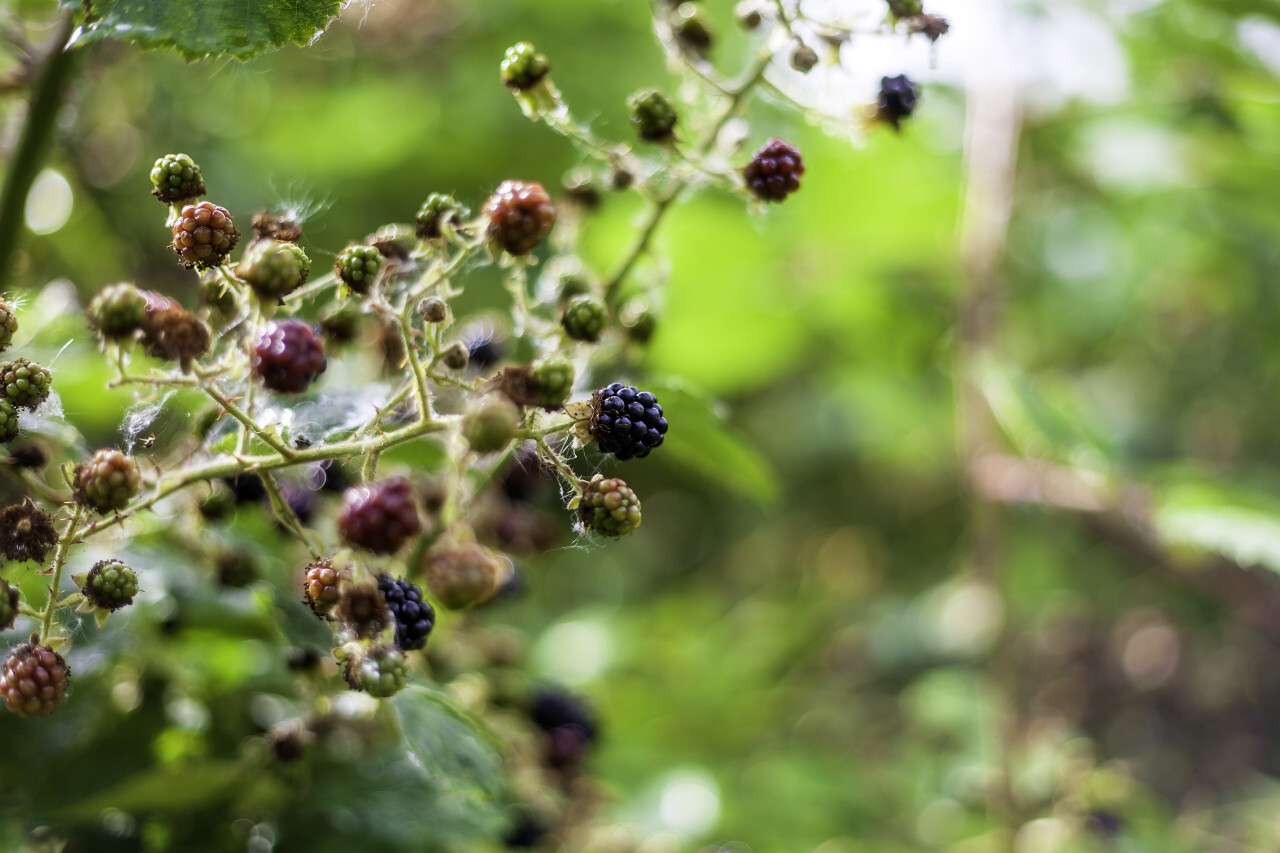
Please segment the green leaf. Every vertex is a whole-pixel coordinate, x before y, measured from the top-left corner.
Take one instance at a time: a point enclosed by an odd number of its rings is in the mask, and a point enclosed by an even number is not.
[[[91,0],[86,21],[73,37],[72,44],[91,43],[113,37],[135,44],[144,49],[170,49],[191,60],[226,55],[245,60],[291,43],[304,47],[324,30],[341,8],[341,0],[219,0],[200,2],[185,0]],[[82,0],[62,0],[66,8],[81,8]]]
[[[646,386],[657,394],[672,428],[660,451],[664,457],[696,472],[706,479],[763,504],[774,503],[778,496],[777,478],[769,462],[735,433],[721,415],[707,401],[706,397],[679,379],[648,380]]]
[[[1155,517],[1156,526],[1161,536],[1171,544],[1192,546],[1219,553],[1244,566],[1262,566],[1280,573],[1280,516],[1253,509],[1230,506],[1214,507],[1171,507],[1160,510]]]
[[[200,808],[227,796],[238,781],[243,769],[239,763],[227,761],[164,767],[135,774],[107,789],[63,809],[60,813],[70,819],[89,820],[97,818],[103,809],[112,808],[133,814],[180,813]]]
[[[448,694],[426,686],[412,685],[397,694],[392,701],[397,711],[408,750],[434,780],[444,788],[480,801],[495,801],[503,791],[502,761],[497,752],[499,741],[478,720],[456,704]]]

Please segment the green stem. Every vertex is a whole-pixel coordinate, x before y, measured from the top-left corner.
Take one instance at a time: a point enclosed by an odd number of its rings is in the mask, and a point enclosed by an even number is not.
[[[45,645],[50,634],[54,615],[57,608],[60,587],[70,545],[77,537],[77,529],[83,513],[83,506],[77,502],[73,513],[62,533],[57,544],[52,568],[53,574],[48,597],[41,619],[40,642]]]
[[[305,528],[297,515],[289,505],[273,475],[269,472],[259,471],[259,477],[264,485],[272,509],[277,518],[285,528],[303,543],[314,560],[323,557],[323,549],[307,536]]]
[[[209,386],[205,386],[203,390],[237,420],[241,422],[247,431],[244,436],[251,432],[287,460],[293,458],[297,455],[295,451],[285,445],[279,438],[262,428],[246,413],[237,406],[228,398]],[[242,440],[240,454],[247,450],[247,444]]]
[[[413,329],[407,315],[410,308],[406,307],[397,318],[402,340],[413,375],[419,414],[422,421],[427,422],[431,421],[433,417],[431,401],[431,393],[423,364],[418,354],[416,345],[413,338]]]
[[[25,205],[31,186],[43,160],[51,147],[50,143],[65,86],[75,64],[74,55],[65,48],[74,27],[73,13],[69,11],[63,15],[33,90],[21,135],[11,160],[7,165],[7,175],[0,193],[0,286],[8,280],[12,256],[21,238],[25,220]]]

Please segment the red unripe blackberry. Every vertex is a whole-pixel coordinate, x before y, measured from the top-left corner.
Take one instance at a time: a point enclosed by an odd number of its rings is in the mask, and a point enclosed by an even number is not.
[[[614,383],[597,391],[592,399],[592,417],[588,429],[602,452],[612,454],[620,461],[647,456],[650,451],[663,443],[668,426],[661,407],[652,393],[639,391],[636,387]]]
[[[385,264],[385,259],[376,246],[352,244],[343,249],[336,257],[334,271],[351,292],[361,295],[367,294],[372,286],[378,273]]]
[[[502,248],[514,255],[527,254],[548,235],[556,221],[556,212],[551,199],[540,183],[509,180],[503,182],[485,202],[483,212],[489,218],[488,234]]]
[[[227,209],[206,202],[184,206],[179,217],[172,227],[172,247],[179,256],[181,265],[187,268],[205,269],[218,266],[224,262],[234,248],[240,236]]]
[[[107,339],[119,339],[132,337],[143,326],[147,316],[147,300],[145,295],[132,283],[118,283],[103,288],[91,300],[86,310],[89,327]]]
[[[344,505],[338,521],[339,533],[351,544],[377,554],[392,554],[399,550],[409,539],[420,531],[421,526],[410,483],[404,478],[395,478],[389,480],[348,489],[344,494]]]
[[[312,263],[301,247],[294,243],[268,239],[254,242],[249,246],[236,269],[237,276],[248,284],[262,300],[273,301],[280,299],[299,287],[307,280]]]
[[[75,469],[74,483],[77,496],[90,506],[100,512],[117,511],[126,507],[131,499],[138,494],[140,487],[140,474],[136,461],[117,449],[100,449],[90,459]]]
[[[510,564],[496,553],[476,543],[438,544],[424,555],[422,565],[427,585],[434,597],[445,607],[452,610],[465,608],[482,604],[494,597],[511,573]]]
[[[8,629],[12,627],[19,612],[20,596],[18,589],[0,578],[0,631]]]
[[[801,177],[805,171],[800,152],[796,147],[780,139],[771,140],[755,154],[743,172],[744,179],[749,190],[757,197],[767,202],[778,202],[799,189]]]
[[[332,560],[322,557],[306,567],[304,586],[304,600],[317,615],[323,618],[329,618],[328,614],[338,603],[341,597],[341,583],[349,578],[348,572],[336,568]]]
[[[21,357],[0,366],[0,395],[16,409],[34,410],[48,398],[52,379],[49,369]]]
[[[13,648],[8,654],[0,671],[0,694],[8,710],[24,717],[46,716],[54,711],[64,700],[70,681],[70,669],[61,655],[49,648],[38,644],[33,634],[33,641]]]
[[[597,474],[585,488],[578,507],[579,518],[586,529],[605,535],[617,537],[632,532],[640,526],[642,518],[640,502],[632,489],[620,478],[606,478]]]
[[[0,297],[0,353],[11,344],[12,340],[18,329],[18,323],[15,310],[13,306]]]
[[[0,444],[10,442],[19,435],[19,418],[17,410],[7,399],[0,398]]]
[[[300,393],[306,390],[325,369],[327,364],[322,340],[310,325],[295,318],[268,322],[256,343],[252,355],[252,369],[268,389],[283,393]]]
[[[150,176],[153,187],[152,194],[162,203],[171,204],[197,198],[206,193],[206,186],[199,167],[188,155],[180,153],[163,156],[156,161],[151,171]]]
[[[137,577],[132,569],[118,560],[106,559],[95,564],[87,575],[80,591],[97,607],[113,611],[131,604],[139,589]]]
[[[57,543],[58,535],[50,515],[28,500],[22,503],[10,505],[0,511],[0,552],[9,560],[21,562],[26,560],[43,561],[48,553]]]

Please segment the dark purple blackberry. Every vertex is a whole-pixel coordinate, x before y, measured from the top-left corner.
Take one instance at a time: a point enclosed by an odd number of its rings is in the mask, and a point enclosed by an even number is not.
[[[919,87],[904,74],[893,77],[886,76],[882,78],[877,107],[879,117],[888,122],[896,129],[900,126],[901,121],[911,116],[919,100]]]
[[[547,759],[552,766],[561,769],[570,769],[576,766],[596,739],[598,732],[597,724],[593,714],[580,699],[559,689],[553,688],[543,688],[537,692],[529,708],[530,720],[547,735]]]
[[[255,345],[252,357],[253,370],[267,388],[278,392],[295,394],[305,391],[326,368],[326,360],[322,341],[310,325],[300,320],[287,319],[268,323]]]
[[[424,600],[420,587],[404,579],[395,579],[386,572],[377,576],[378,585],[395,620],[395,645],[403,651],[420,649],[424,647],[435,623],[435,612],[430,603]]]
[[[796,147],[780,139],[771,140],[755,154],[743,172],[744,179],[749,190],[757,197],[767,202],[780,202],[800,188],[800,178],[805,171],[800,152]]]
[[[379,554],[393,554],[422,529],[410,483],[401,477],[389,480],[348,489],[344,494],[344,506],[338,520],[338,530],[345,540],[354,546]]]
[[[647,456],[650,451],[663,443],[668,426],[661,407],[652,393],[639,391],[636,387],[614,383],[597,391],[592,400],[593,412],[589,429],[601,452],[612,454],[620,461]]]

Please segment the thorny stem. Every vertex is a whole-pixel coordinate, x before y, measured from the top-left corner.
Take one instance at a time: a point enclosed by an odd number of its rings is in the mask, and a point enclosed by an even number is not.
[[[242,454],[247,452],[247,435],[251,432],[287,460],[295,456],[296,452],[287,446],[276,436],[259,425],[246,412],[241,409],[227,397],[216,390],[211,385],[205,384],[202,389],[231,415],[243,425],[246,431],[241,438],[237,453]]]
[[[83,513],[83,506],[77,502],[71,518],[68,521],[57,543],[52,569],[52,576],[48,598],[41,618],[40,639],[41,644],[46,643],[51,631],[53,620],[57,607],[62,575],[66,564],[69,548],[72,541],[78,538],[77,529]]]
[[[259,477],[267,493],[272,510],[282,525],[306,547],[313,560],[323,557],[323,549],[308,535],[304,526],[288,502],[271,472],[261,471]]]
[[[426,374],[414,340],[413,331],[408,315],[410,309],[408,307],[397,316],[397,322],[408,361],[413,374],[419,417],[424,422],[429,422],[433,418],[431,396]]]
[[[582,494],[583,482],[563,457],[552,449],[544,438],[537,438],[536,443],[540,456],[551,463],[558,473],[572,489],[577,494]]]

